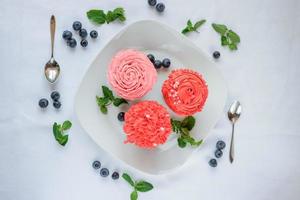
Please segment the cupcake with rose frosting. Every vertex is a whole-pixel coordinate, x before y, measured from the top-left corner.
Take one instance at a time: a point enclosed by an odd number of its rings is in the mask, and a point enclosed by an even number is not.
[[[128,50],[123,50],[119,52],[114,56],[109,65],[108,72],[108,80],[114,91],[121,97],[128,100],[134,100],[142,97],[148,93],[151,90],[157,79],[157,73],[153,66],[153,65],[146,55],[139,51],[132,49],[126,49]]]
[[[171,121],[169,113],[168,114],[167,109],[155,101],[142,101],[130,107],[130,109],[126,112],[124,124],[123,129],[127,137],[124,143],[132,143],[142,148],[152,149],[158,145],[163,144],[167,141],[167,139],[171,132]]]
[[[180,69],[174,70],[170,73],[167,80],[165,80],[161,90],[166,103],[176,114],[184,116],[192,115],[202,110],[208,96],[208,88],[206,82],[198,72],[188,69]]]

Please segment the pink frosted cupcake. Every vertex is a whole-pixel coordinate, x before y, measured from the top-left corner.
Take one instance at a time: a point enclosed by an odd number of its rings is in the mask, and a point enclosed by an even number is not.
[[[142,101],[130,107],[130,109],[126,112],[125,116],[125,120],[123,129],[127,136],[125,143],[132,143],[140,147],[145,148],[153,148],[160,144],[166,143],[167,139],[171,132],[171,127],[170,116],[166,109],[161,105],[155,101]]]
[[[124,50],[117,53],[113,58],[109,66],[108,73],[108,80],[110,84],[116,93],[121,97],[128,100],[134,100],[142,97],[148,93],[152,88],[157,79],[157,73],[153,65],[147,57],[146,55],[139,51],[131,49],[127,49],[129,50]]]
[[[205,81],[199,73],[188,69],[181,69],[177,70],[173,70],[164,83],[162,88],[162,92],[164,99],[166,103],[173,111],[179,115],[187,116],[192,115],[196,113],[201,111],[206,101],[208,94],[208,90],[207,85]]]

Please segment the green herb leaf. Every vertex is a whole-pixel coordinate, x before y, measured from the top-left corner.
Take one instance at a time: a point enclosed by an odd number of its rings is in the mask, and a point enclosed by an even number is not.
[[[230,42],[237,44],[235,43],[240,43],[240,38],[234,31],[230,30],[229,30],[227,34],[228,38],[232,41]]]
[[[102,89],[104,97],[105,97],[112,101],[114,100],[114,96],[112,91],[107,87],[106,86],[102,86]]]
[[[138,196],[138,194],[136,190],[135,190],[131,193],[130,198],[132,200],[137,200]]]
[[[108,110],[106,106],[105,105],[101,105],[100,107],[100,111],[104,114],[107,114]]]
[[[140,181],[136,183],[135,188],[137,191],[141,192],[145,192],[149,191],[153,189],[153,185],[151,183],[144,181]]]
[[[135,186],[134,182],[131,178],[127,173],[123,173],[122,176],[123,179],[126,180],[133,188]]]
[[[213,23],[212,26],[216,32],[221,33],[219,34],[224,35],[227,31],[228,30],[226,26],[221,24],[217,24]]]
[[[121,7],[117,7],[119,8],[115,8],[113,12],[117,17],[121,22],[122,20],[122,22],[126,20],[125,14],[125,10]]]
[[[187,27],[191,30],[193,27],[193,25],[190,19],[189,21],[188,19],[187,23]]]
[[[189,20],[187,22],[187,24],[185,28],[180,32],[183,34],[187,34],[185,33],[191,32],[193,31],[198,32],[197,29],[201,26],[207,21],[204,19],[196,22],[194,26],[189,18]]]
[[[63,135],[63,132],[71,128],[72,124],[70,121],[66,120],[67,121],[64,121],[63,125],[59,124],[56,121],[53,125],[53,133],[56,140],[60,145],[65,146],[65,145],[68,141],[68,135]]]
[[[228,45],[229,43],[227,37],[223,36],[221,36],[221,45],[224,46]]]
[[[231,50],[237,50],[237,45],[233,43],[229,44],[230,51]]]
[[[115,98],[113,101],[113,105],[118,107],[119,106],[124,103],[128,104],[128,103],[125,99],[121,98]]]
[[[96,100],[98,105],[100,106],[107,105],[109,102],[110,101],[108,97],[100,97],[96,96]]]
[[[106,20],[106,16],[103,10],[91,10],[87,12],[87,16],[89,20],[97,24],[104,24]]]
[[[55,138],[57,138],[61,136],[61,132],[60,128],[61,130],[61,125],[59,125],[55,122],[53,125],[53,133]]]
[[[188,33],[189,31],[190,33],[190,29],[186,27],[186,28],[183,29],[181,33],[184,34]]]
[[[62,145],[62,146],[66,146],[65,145],[68,141],[68,135],[64,135],[61,137],[57,138],[58,143]]]
[[[172,130],[176,133],[180,133],[181,129],[181,122],[178,120],[171,119]]]
[[[108,11],[106,15],[106,23],[108,24],[116,19],[116,15],[111,11]]]
[[[195,118],[193,116],[189,116],[187,117],[182,121],[181,126],[181,127],[186,128],[190,131],[194,127],[195,123]]]
[[[62,126],[62,130],[65,131],[71,128],[72,124],[69,120],[65,120],[67,121],[64,121]]]
[[[186,128],[181,128],[181,135],[187,135],[188,137],[189,133],[189,130]]]
[[[181,137],[180,136],[177,140],[178,144],[179,147],[184,148],[185,148],[187,144],[183,138]]]
[[[204,18],[203,20],[197,21],[195,24],[193,28],[196,30],[206,22],[206,21]]]

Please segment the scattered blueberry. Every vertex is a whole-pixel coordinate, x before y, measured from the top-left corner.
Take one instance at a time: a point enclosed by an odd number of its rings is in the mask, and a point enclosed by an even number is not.
[[[124,121],[125,117],[125,113],[124,112],[120,112],[118,115],[118,120],[120,121]]]
[[[61,106],[61,102],[59,101],[55,101],[54,100],[53,105],[56,109],[59,109]]]
[[[109,174],[109,170],[106,168],[102,168],[100,171],[100,175],[103,177],[107,177]]]
[[[58,101],[60,97],[60,96],[59,92],[55,91],[53,91],[50,96],[51,96],[51,99],[55,101]]]
[[[151,6],[155,6],[157,2],[156,0],[148,0],[148,4]]]
[[[217,59],[220,57],[220,52],[219,51],[215,51],[213,54],[213,56],[216,60]]]
[[[80,37],[85,38],[86,38],[88,34],[86,29],[83,29],[83,28],[79,30],[79,33]]]
[[[119,179],[119,173],[117,172],[113,172],[112,177],[113,180],[115,180]]]
[[[216,148],[220,150],[224,149],[226,145],[224,141],[221,140],[216,143]]]
[[[96,38],[98,37],[98,32],[94,30],[93,29],[90,33],[90,37],[95,39]]]
[[[156,6],[156,10],[159,12],[163,12],[165,9],[165,5],[162,3],[158,3]]]
[[[148,54],[147,56],[152,63],[156,62],[155,61],[155,58],[153,54]]]
[[[222,150],[218,149],[215,151],[215,157],[218,158],[222,157],[223,153]]]
[[[171,63],[170,59],[166,58],[164,60],[163,58],[162,65],[164,68],[169,68],[171,64]]]
[[[67,40],[72,38],[72,32],[71,32],[67,30],[65,31],[64,31],[62,36],[63,38],[63,39]]]
[[[157,69],[161,68],[162,64],[163,63],[159,60],[155,60],[154,63],[154,67]]]
[[[75,48],[77,44],[77,42],[74,38],[70,38],[72,39],[67,40],[67,45],[71,47],[71,48]]]
[[[82,39],[80,43],[82,47],[84,47],[88,46],[88,41],[86,39]]]
[[[75,31],[79,31],[80,30],[82,26],[81,22],[77,21],[76,20],[73,24],[73,28]]]
[[[216,159],[212,159],[209,161],[209,165],[212,167],[216,167],[217,165],[217,160]]]
[[[49,103],[47,99],[43,98],[39,100],[39,106],[42,108],[46,108],[47,107]]]
[[[100,161],[94,161],[92,165],[94,169],[98,169],[102,166],[101,165]]]

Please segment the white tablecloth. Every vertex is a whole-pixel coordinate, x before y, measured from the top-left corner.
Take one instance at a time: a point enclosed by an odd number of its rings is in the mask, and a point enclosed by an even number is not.
[[[166,6],[165,14],[161,15],[148,7],[146,0],[107,0],[103,1],[89,0],[66,1],[43,0],[0,0],[0,52],[1,64],[0,83],[1,87],[0,106],[0,200],[36,200],[129,199],[131,188],[123,181],[113,181],[109,178],[103,179],[91,168],[92,161],[98,159],[111,170],[129,171],[134,177],[146,179],[155,185],[155,189],[147,193],[140,193],[140,199],[151,200],[182,199],[197,200],[201,199],[228,200],[254,199],[259,200],[300,200],[300,125],[300,65],[300,0],[250,0],[246,1],[234,0],[230,1],[222,0],[192,0],[188,1],[174,0],[162,0]],[[221,57],[217,64],[228,83],[229,95],[228,104],[234,99],[239,99],[243,105],[243,115],[236,128],[236,159],[234,164],[229,164],[227,147],[216,168],[209,167],[208,160],[213,156],[216,140],[224,139],[228,148],[231,128],[225,113],[203,145],[183,167],[170,174],[161,176],[148,176],[112,158],[94,143],[79,125],[74,112],[74,95],[89,64],[105,44],[122,28],[132,22],[143,19],[154,19],[165,23],[180,31],[189,18],[195,20],[204,18],[208,21],[201,29],[199,34],[194,33],[189,36],[209,57],[215,49],[221,51]],[[71,29],[71,23],[79,19],[88,30],[95,28],[101,36],[94,42],[90,41],[88,48],[83,49],[79,46],[75,49],[67,48],[61,37],[62,30]],[[57,19],[57,29],[55,49],[55,56],[62,68],[61,78],[54,88],[45,81],[43,74],[43,67],[50,54],[49,20],[51,14],[55,14]],[[118,6],[124,6],[128,18],[125,25],[117,23],[96,27],[89,22],[84,13],[91,8],[113,9]],[[241,40],[238,51],[232,52],[220,46],[219,35],[214,32],[210,26],[211,22],[224,23],[240,34]],[[59,146],[53,138],[51,127],[54,121],[62,121],[66,119],[73,121],[73,126],[69,133],[70,139],[66,147]],[[53,89],[60,91],[62,98],[62,109],[56,112],[51,105],[44,113],[38,106],[38,100],[42,97],[47,97]]]

